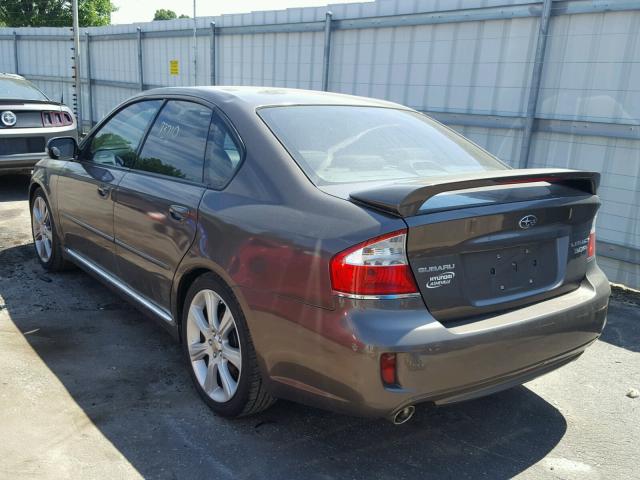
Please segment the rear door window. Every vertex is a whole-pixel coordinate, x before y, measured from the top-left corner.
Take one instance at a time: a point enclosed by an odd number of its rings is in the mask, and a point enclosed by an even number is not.
[[[205,177],[205,182],[212,187],[217,189],[222,188],[227,184],[239,166],[242,156],[242,151],[240,145],[224,122],[218,115],[214,113],[209,131],[206,154]]]
[[[162,109],[150,131],[135,166],[136,170],[145,171],[199,183],[203,182],[203,166],[208,133],[212,112],[211,108],[195,103],[186,101],[170,100]]]
[[[106,166],[117,166],[130,168],[134,165],[136,158],[136,151],[148,126],[162,104],[162,100],[153,100],[134,103],[122,109],[106,122],[91,139],[89,147],[83,154],[81,159]]]

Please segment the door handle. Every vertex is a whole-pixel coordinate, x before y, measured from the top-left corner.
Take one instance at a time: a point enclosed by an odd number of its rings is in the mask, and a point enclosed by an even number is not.
[[[111,187],[106,185],[100,185],[102,186],[98,186],[97,191],[99,195],[103,198],[108,198],[110,191],[111,191]]]
[[[187,218],[190,213],[190,209],[187,207],[179,205],[170,205],[169,211],[171,218],[177,221],[182,222]]]

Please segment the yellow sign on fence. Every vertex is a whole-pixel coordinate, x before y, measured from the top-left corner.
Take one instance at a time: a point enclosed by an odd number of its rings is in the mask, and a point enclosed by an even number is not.
[[[179,75],[179,61],[177,60],[170,60],[169,63],[169,69],[170,75]]]

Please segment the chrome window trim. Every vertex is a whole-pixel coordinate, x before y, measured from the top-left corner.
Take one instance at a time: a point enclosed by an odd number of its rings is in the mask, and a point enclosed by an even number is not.
[[[65,253],[75,261],[79,263],[112,285],[142,306],[163,320],[171,324],[174,324],[171,314],[165,309],[157,305],[138,293],[130,287],[111,274],[107,272],[95,264],[78,253],[69,248],[65,248]]]

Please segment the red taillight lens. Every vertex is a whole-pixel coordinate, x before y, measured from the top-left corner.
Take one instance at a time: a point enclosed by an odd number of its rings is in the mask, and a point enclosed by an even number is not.
[[[587,259],[591,259],[595,257],[596,249],[596,238],[595,229],[592,229],[592,230],[589,235],[587,251]]]
[[[371,239],[348,249],[334,256],[330,263],[330,268],[332,287],[334,291],[349,295],[372,295],[376,296],[405,294],[418,292],[417,287],[406,256],[406,230],[402,230]]]
[[[396,358],[396,353],[383,353],[380,358],[380,363],[381,377],[385,385],[398,385],[397,377]]]
[[[71,115],[66,112],[54,111],[42,111],[42,122],[44,127],[55,127],[73,125],[73,119]]]
[[[596,239],[595,232],[591,232],[589,236],[587,252],[587,258],[589,259],[594,257],[595,255],[595,247]]]
[[[596,218],[594,218],[592,224],[592,225],[588,239],[587,254],[587,259],[589,260],[595,258],[596,248]]]

